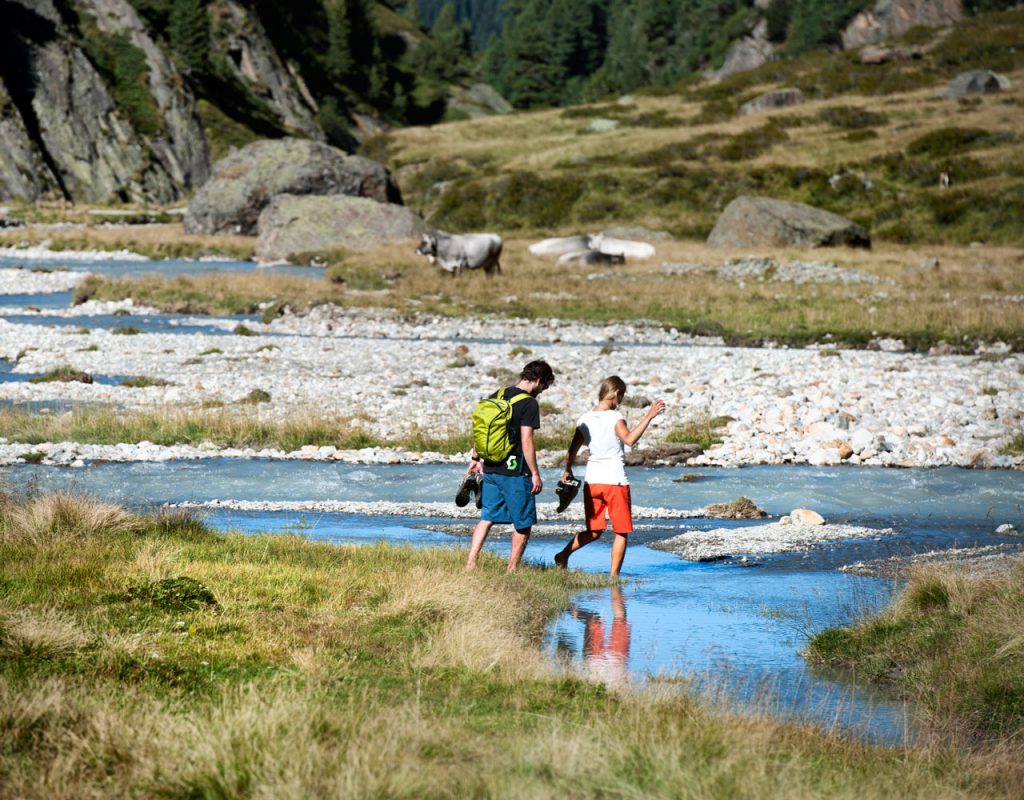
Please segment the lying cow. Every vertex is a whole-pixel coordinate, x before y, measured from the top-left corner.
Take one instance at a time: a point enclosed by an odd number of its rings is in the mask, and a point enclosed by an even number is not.
[[[487,233],[451,235],[438,232],[436,235],[425,234],[415,252],[428,257],[431,263],[435,263],[456,277],[465,269],[474,269],[483,268],[488,277],[501,272],[499,260],[502,252],[503,242],[499,235]]]

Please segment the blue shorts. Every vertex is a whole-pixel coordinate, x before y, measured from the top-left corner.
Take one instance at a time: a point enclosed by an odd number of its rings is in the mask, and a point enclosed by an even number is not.
[[[537,521],[535,497],[532,493],[532,479],[530,475],[513,476],[485,473],[483,477],[481,519],[499,524],[510,524],[520,531],[532,527]]]

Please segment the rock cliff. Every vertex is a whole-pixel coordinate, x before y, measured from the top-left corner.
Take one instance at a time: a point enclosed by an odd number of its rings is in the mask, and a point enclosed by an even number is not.
[[[208,181],[212,153],[196,97],[163,35],[157,36],[128,0],[0,0],[0,185],[0,200],[34,201],[49,197],[96,203],[123,201],[164,203],[177,201]],[[209,36],[210,53],[220,55],[238,91],[258,99],[281,134],[289,132],[317,140],[326,138],[316,119],[316,104],[297,73],[284,64],[255,13],[234,0],[217,0],[217,31]],[[225,112],[216,108],[217,119],[245,138],[258,138]]]

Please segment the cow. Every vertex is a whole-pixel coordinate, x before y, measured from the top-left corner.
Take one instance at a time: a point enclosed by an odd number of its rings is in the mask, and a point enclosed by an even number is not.
[[[435,263],[456,277],[465,269],[474,269],[483,268],[488,277],[501,272],[499,260],[502,252],[503,242],[499,235],[487,233],[451,235],[439,232],[435,235],[425,234],[415,252],[419,255],[427,256],[431,263]]]

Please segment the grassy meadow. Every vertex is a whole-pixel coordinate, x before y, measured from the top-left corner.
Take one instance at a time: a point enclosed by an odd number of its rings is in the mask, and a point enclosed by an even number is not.
[[[599,576],[527,567],[508,577],[499,558],[485,556],[475,574],[463,574],[461,550],[333,546],[292,535],[250,536],[215,533],[190,515],[139,516],[87,498],[55,495],[2,501],[0,518],[0,798],[163,797],[750,797],[929,798],[1016,797],[1023,777],[1019,746],[969,752],[871,747],[826,736],[813,728],[715,711],[678,690],[620,694],[557,672],[538,651],[539,638],[548,618],[567,606],[574,591],[600,586]]]

